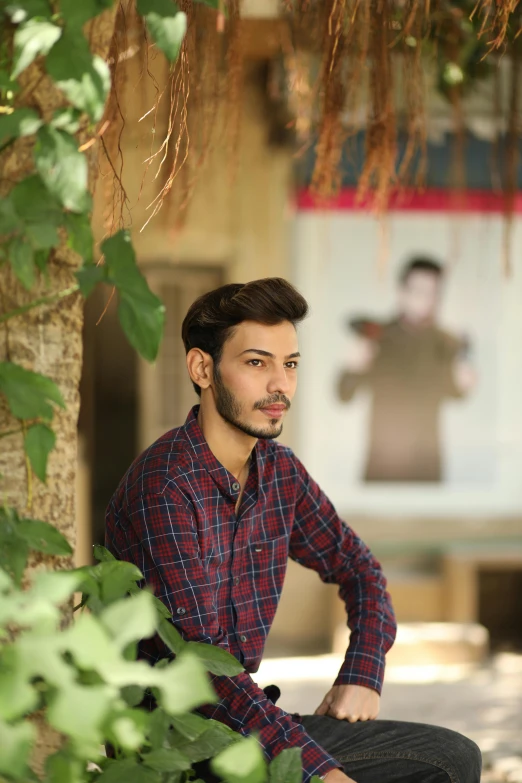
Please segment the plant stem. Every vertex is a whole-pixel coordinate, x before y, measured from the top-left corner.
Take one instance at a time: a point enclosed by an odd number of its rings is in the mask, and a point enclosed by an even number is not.
[[[0,323],[4,322],[10,319],[23,314],[34,308],[47,304],[52,304],[75,293],[79,290],[79,285],[76,284],[68,288],[53,294],[34,300],[26,305],[12,310],[0,315]]]

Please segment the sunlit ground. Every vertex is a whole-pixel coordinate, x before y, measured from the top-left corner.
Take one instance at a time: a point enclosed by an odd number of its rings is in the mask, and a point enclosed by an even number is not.
[[[485,664],[473,667],[468,665],[388,666],[382,701],[381,717],[386,719],[409,720],[437,724],[462,732],[476,741],[482,749],[485,769],[483,781],[509,781],[513,783],[522,783],[522,654],[503,653],[494,656]],[[261,687],[274,682],[281,688],[282,694],[279,706],[291,713],[305,714],[313,712],[330,686],[340,666],[341,657],[332,655],[311,657],[268,659],[264,661],[256,678]]]

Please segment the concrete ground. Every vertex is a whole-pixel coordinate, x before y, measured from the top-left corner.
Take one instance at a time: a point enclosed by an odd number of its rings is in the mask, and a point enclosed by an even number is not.
[[[459,731],[474,739],[482,750],[484,762],[483,783],[522,783],[522,655],[503,653],[492,657],[487,663],[474,667],[465,666],[389,667],[382,699],[381,717],[387,719],[410,720],[436,724]],[[302,658],[265,659],[255,679],[262,687],[273,682],[279,686],[283,694],[278,705],[287,711],[305,714],[313,712],[330,686],[340,665],[340,657],[330,655]]]

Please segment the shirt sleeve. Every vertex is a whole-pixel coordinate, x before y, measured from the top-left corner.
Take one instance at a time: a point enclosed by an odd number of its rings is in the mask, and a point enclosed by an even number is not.
[[[145,582],[164,603],[173,616],[173,624],[186,640],[218,645],[228,650],[229,646],[226,632],[219,624],[214,597],[201,555],[193,513],[174,494],[143,495],[128,508],[118,557],[137,564],[145,578]],[[224,723],[243,735],[257,734],[266,756],[269,761],[289,746],[302,748],[303,779],[306,783],[314,774],[323,777],[331,770],[342,766],[308,736],[303,727],[271,702],[247,673],[243,672],[235,677],[212,676],[212,683],[218,697],[218,704],[206,705],[198,711]],[[156,637],[160,657],[167,657],[172,654],[160,639]]]
[[[386,589],[386,581],[380,565],[360,538],[340,519],[331,503],[297,458],[293,456],[297,471],[297,492],[295,518],[290,543],[290,557],[303,565],[316,571],[324,582],[337,584],[348,613],[348,625],[351,631],[349,647],[335,684],[357,684],[372,688],[381,694],[385,665],[385,655],[395,640],[396,624],[390,597]]]

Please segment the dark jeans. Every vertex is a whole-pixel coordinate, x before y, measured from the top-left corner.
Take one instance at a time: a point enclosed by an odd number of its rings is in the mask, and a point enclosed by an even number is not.
[[[479,783],[481,771],[481,753],[476,744],[467,738],[451,730],[423,724],[385,720],[351,723],[324,716],[302,716],[301,721],[308,734],[342,765],[346,774],[358,783]]]

